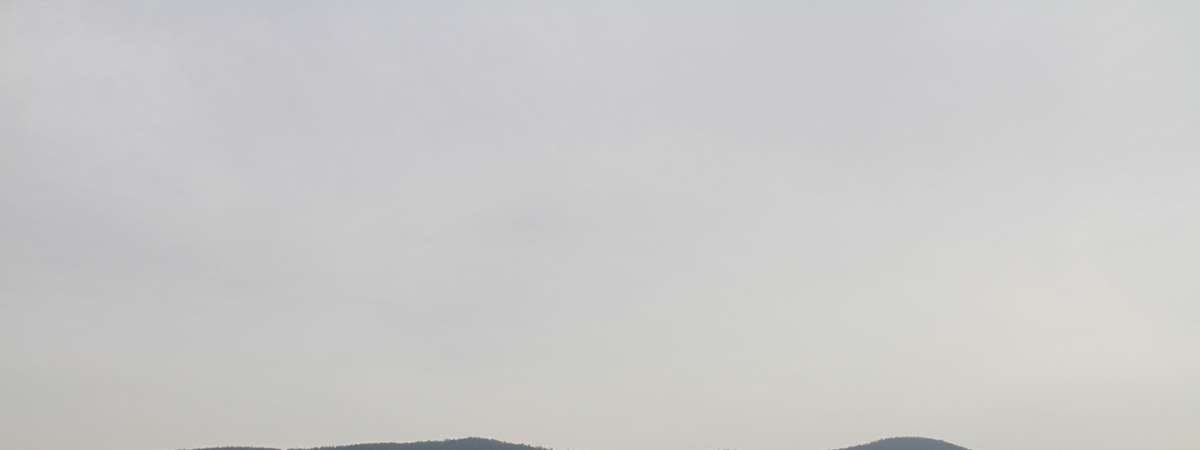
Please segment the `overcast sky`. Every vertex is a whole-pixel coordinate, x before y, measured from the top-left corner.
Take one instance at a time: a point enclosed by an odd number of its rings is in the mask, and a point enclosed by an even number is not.
[[[979,450],[1195,450],[1200,441],[1200,35],[1198,2],[806,2],[108,1],[0,1],[0,443],[6,449],[156,450],[231,444],[292,446],[484,436],[574,450],[824,450],[896,435],[929,435]]]

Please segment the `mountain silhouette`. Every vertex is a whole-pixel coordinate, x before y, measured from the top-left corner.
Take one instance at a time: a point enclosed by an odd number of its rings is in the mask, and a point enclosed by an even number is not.
[[[325,447],[318,447],[310,449],[291,449],[295,450],[549,450],[543,448],[505,442],[491,439],[472,437],[471,438],[405,443],[372,443]]]
[[[434,441],[430,441],[403,443],[369,443],[307,448],[295,448],[289,450],[549,450],[544,448],[518,444],[509,443],[491,439],[472,437],[468,438]],[[212,447],[193,450],[283,450],[276,448],[252,447],[233,447]]]
[[[490,439],[474,437],[470,438],[404,443],[369,443],[307,448],[294,448],[288,450],[550,450],[545,448],[511,443]],[[915,437],[897,437],[879,440],[867,444],[839,449],[837,450],[969,450],[941,440]],[[257,447],[210,447],[196,450],[282,450],[284,449]]]
[[[867,444],[839,449],[840,450],[968,450],[966,448],[943,441],[934,439],[915,437],[897,437],[879,440]]]

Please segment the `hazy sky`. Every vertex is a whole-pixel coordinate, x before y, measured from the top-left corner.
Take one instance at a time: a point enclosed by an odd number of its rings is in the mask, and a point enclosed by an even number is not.
[[[0,8],[0,449],[150,450],[228,444],[291,446],[483,436],[573,450],[823,450],[895,435],[926,435],[982,450],[1195,450],[1200,444],[1200,8],[1198,2],[834,2],[86,1],[6,0]]]

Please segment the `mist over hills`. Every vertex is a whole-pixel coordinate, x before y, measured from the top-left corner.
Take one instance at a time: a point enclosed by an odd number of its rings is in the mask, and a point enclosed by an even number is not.
[[[470,438],[404,443],[369,443],[307,448],[294,448],[288,450],[551,450],[545,448],[511,443],[490,439],[474,437]],[[916,437],[898,437],[884,439],[861,445],[843,448],[837,450],[967,450],[969,449],[940,440]],[[282,449],[258,447],[212,447],[192,450],[284,450]]]

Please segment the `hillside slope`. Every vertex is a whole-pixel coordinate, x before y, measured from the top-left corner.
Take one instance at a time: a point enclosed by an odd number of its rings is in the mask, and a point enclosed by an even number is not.
[[[325,447],[318,447],[310,449],[291,449],[295,450],[548,450],[538,447],[511,443],[490,439],[473,437],[469,438],[435,441],[404,443],[372,443]]]
[[[543,448],[505,442],[491,439],[479,438],[464,438],[447,440],[403,443],[370,443],[320,447],[316,447],[308,449],[290,449],[293,450],[548,450]],[[212,447],[192,450],[282,450],[273,448],[249,447]]]
[[[963,447],[939,440],[915,437],[898,437],[892,438],[884,439],[862,445],[844,448],[838,450],[969,450]]]
[[[308,448],[295,448],[289,450],[547,450],[549,449],[482,438],[464,438],[447,440],[404,443],[370,443]],[[837,450],[969,450],[963,447],[939,440],[915,437],[900,437],[879,440],[867,444],[843,448]],[[193,450],[282,450],[278,449],[256,447],[214,447]]]

